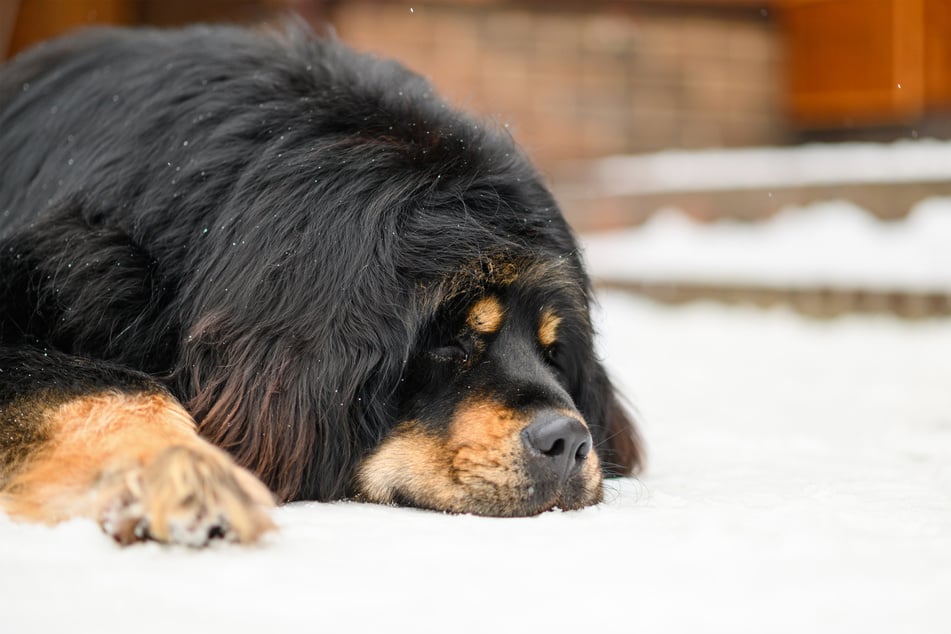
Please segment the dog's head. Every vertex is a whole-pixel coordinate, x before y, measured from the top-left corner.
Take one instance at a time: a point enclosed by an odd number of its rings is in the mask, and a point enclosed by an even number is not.
[[[586,280],[576,258],[542,259],[537,256],[521,258],[494,257],[465,269],[447,282],[422,291],[440,298],[431,317],[420,332],[397,389],[397,424],[359,467],[355,484],[360,497],[370,501],[410,505],[446,511],[499,516],[529,516],[555,507],[574,510],[601,501],[603,474],[628,474],[639,466],[640,455],[633,426],[618,401],[602,367],[594,355]]]

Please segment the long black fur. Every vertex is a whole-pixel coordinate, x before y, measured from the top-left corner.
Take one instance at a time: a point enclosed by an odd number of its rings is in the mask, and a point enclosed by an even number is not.
[[[18,57],[0,72],[0,333],[7,372],[15,372],[17,355],[42,349],[146,372],[167,387],[194,415],[203,434],[260,475],[281,499],[334,499],[344,495],[356,464],[394,424],[394,397],[409,358],[436,314],[440,284],[465,267],[491,267],[490,257],[561,261],[567,276],[588,298],[589,288],[576,243],[557,206],[531,165],[506,134],[457,112],[433,94],[428,82],[397,64],[353,52],[331,38],[317,38],[294,25],[280,35],[225,27],[195,27],[177,31],[99,30],[45,44]],[[572,397],[591,425],[603,462],[627,473],[639,460],[633,432],[594,353],[588,324],[572,360],[577,377]]]

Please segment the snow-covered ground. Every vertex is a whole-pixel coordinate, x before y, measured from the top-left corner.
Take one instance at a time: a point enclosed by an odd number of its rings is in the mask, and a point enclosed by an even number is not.
[[[671,309],[609,292],[602,295],[602,350],[617,380],[641,411],[651,464],[642,479],[610,482],[605,504],[579,512],[554,512],[527,519],[491,519],[349,503],[291,505],[276,512],[282,530],[258,548],[220,547],[201,552],[147,545],[118,549],[90,523],[78,521],[51,529],[0,520],[0,632],[171,632],[175,631],[280,632],[582,632],[884,632],[945,633],[951,626],[951,320],[904,322],[884,317],[854,317],[814,322],[786,312],[699,305]]]
[[[653,283],[682,283],[788,289],[819,288],[855,290],[951,293],[951,198],[933,198],[917,204],[905,221],[883,223],[851,203],[843,201],[819,203],[802,208],[786,208],[767,221],[754,223],[725,220],[707,224],[696,223],[677,210],[665,210],[655,215],[641,227],[585,237],[586,258],[592,275],[605,279]]]

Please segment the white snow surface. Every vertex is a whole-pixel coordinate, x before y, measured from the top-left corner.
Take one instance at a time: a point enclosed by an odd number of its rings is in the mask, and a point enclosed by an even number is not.
[[[223,545],[203,551],[147,544],[120,549],[87,520],[51,528],[15,523],[0,515],[0,632],[173,632],[177,631],[478,632],[719,632],[885,632],[946,633],[951,623],[951,320],[904,322],[889,317],[852,317],[813,322],[786,312],[701,304],[683,308],[663,307],[613,292],[601,295],[602,352],[618,384],[639,409],[651,465],[641,478],[608,482],[604,504],[577,512],[551,512],[530,519],[493,519],[351,503],[289,505],[275,512],[281,530],[257,548]]]
[[[833,201],[783,209],[768,220],[756,223],[724,220],[706,224],[693,221],[675,208],[660,211],[640,227],[614,232],[583,236],[584,253],[591,274],[596,278],[653,283],[690,283],[730,286],[750,285],[766,288],[821,288],[876,291],[951,292],[951,198],[933,198],[922,201],[901,221],[882,222],[848,201]]]
[[[590,162],[591,186],[600,196],[620,196],[682,192],[782,188],[874,183],[883,184],[945,182],[951,181],[951,142],[931,139],[882,144],[874,143],[808,144],[794,147],[722,148],[699,150],[669,150],[650,154],[613,156]]]

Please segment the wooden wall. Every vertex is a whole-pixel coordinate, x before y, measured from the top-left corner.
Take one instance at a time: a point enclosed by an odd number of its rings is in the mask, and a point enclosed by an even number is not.
[[[131,24],[137,21],[136,4],[125,0],[21,0],[15,3],[8,0],[0,0],[12,7],[16,4],[16,20],[10,32],[10,40],[6,51],[8,55],[12,55],[35,43],[67,32],[80,27],[93,24]]]
[[[252,22],[292,9],[315,23],[333,21],[341,34],[359,46],[398,56],[432,76],[447,93],[493,112],[505,111],[534,138],[540,155],[559,158],[675,147],[780,143],[794,138],[793,130],[841,131],[861,138],[861,131],[892,127],[910,129],[922,120],[946,122],[935,129],[951,129],[951,0],[0,0],[0,60],[44,39],[90,24],[180,24],[192,21]],[[559,134],[533,132],[560,103],[577,118],[560,122]],[[567,96],[544,100],[546,74],[534,67],[545,62],[554,71],[551,84]],[[481,94],[479,68],[492,77],[485,90],[503,88],[500,95]],[[524,66],[524,77],[505,82]]]
[[[785,0],[782,14],[787,43],[789,109],[796,123],[803,127],[853,127],[867,125],[908,125],[930,113],[941,111],[951,106],[951,0]]]

